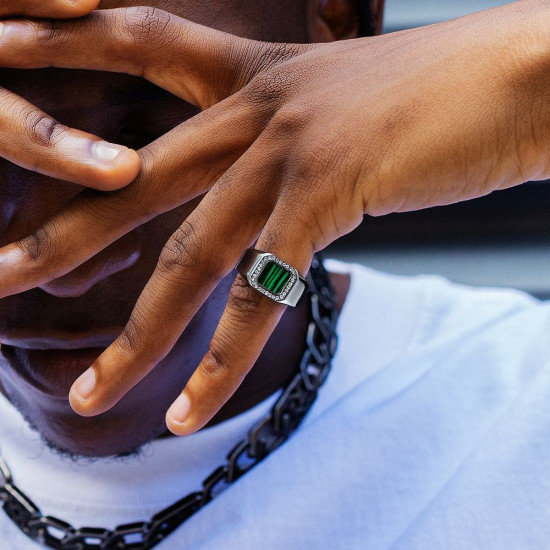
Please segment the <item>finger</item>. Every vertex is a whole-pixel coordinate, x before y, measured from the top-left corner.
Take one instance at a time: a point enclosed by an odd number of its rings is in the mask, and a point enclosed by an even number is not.
[[[0,17],[22,16],[33,17],[56,18],[70,18],[79,17],[90,12],[98,6],[100,0],[50,0],[46,1],[42,0],[3,0],[0,4]]]
[[[83,191],[44,224],[27,237],[0,248],[0,297],[18,293],[45,284],[70,272],[137,226],[206,192],[212,185],[242,154],[261,131],[262,121],[249,106],[238,104],[234,98],[229,99],[189,120],[140,151],[142,161],[142,169],[136,180],[126,187],[107,194]]]
[[[193,316],[222,278],[232,271],[243,251],[255,241],[276,199],[276,188],[265,185],[270,179],[269,169],[263,173],[246,165],[247,160],[243,157],[223,176],[169,240],[159,259],[156,269],[139,298],[123,333],[74,384],[69,397],[74,411],[86,416],[98,414],[110,408],[168,354]],[[250,192],[250,183],[255,178],[261,189],[267,189],[260,202],[256,194]],[[235,220],[238,220],[238,231],[235,231]]]
[[[273,301],[250,286],[242,276],[238,275],[231,290],[226,307],[205,356],[180,395],[172,405],[166,415],[167,426],[176,435],[188,435],[200,429],[207,424],[234,393],[255,363],[280,319],[286,307]],[[311,262],[313,250],[309,242],[303,238],[303,231],[298,231],[288,224],[288,220],[278,220],[275,215],[266,226],[255,247],[259,249],[271,252],[295,267],[304,276]]]
[[[140,167],[139,157],[136,152],[125,147],[103,141],[98,137],[63,125],[20,97],[0,87],[0,155],[18,165],[36,172],[67,181],[102,190],[112,190],[128,184],[136,177]]]
[[[125,9],[99,10],[82,19],[63,22],[15,20],[4,22],[0,42],[0,66],[19,68],[37,68],[48,67],[75,68],[122,72],[143,77],[186,100],[203,108],[210,106],[240,89],[261,70],[274,63],[294,54],[307,46],[289,45],[270,45],[234,36],[190,22],[167,12],[152,7],[134,7]]]

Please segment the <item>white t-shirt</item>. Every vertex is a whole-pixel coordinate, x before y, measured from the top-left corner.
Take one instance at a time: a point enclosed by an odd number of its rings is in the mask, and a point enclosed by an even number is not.
[[[288,442],[186,522],[156,548],[160,550],[326,549],[411,550],[548,550],[550,542],[550,307],[516,291],[464,288],[435,277],[402,278],[377,273],[366,268],[329,261],[331,271],[352,271],[351,287],[339,323],[340,344],[331,373],[306,421]],[[225,455],[275,400],[273,396],[250,411],[187,438],[170,438],[150,443],[142,456],[121,461],[104,459],[93,463],[72,462],[49,452],[5,399],[0,400],[0,447],[17,484],[44,512],[74,524],[112,528],[118,524],[149,519],[157,511],[200,487],[201,480],[224,461]],[[28,539],[0,512],[0,548],[8,550],[30,550],[42,547]]]

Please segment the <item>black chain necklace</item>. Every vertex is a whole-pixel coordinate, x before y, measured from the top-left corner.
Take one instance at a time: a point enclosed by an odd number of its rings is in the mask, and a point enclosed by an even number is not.
[[[24,534],[47,547],[59,550],[149,550],[163,540],[186,520],[288,439],[306,415],[316,398],[318,390],[328,375],[337,344],[335,328],[337,315],[333,289],[330,279],[319,258],[315,257],[307,278],[310,294],[310,318],[306,339],[306,349],[302,357],[298,372],[284,390],[271,409],[227,455],[227,463],[219,467],[202,482],[202,490],[191,493],[159,512],[148,521],[119,525],[114,530],[92,527],[77,528],[57,518],[43,515],[39,508],[14,484],[10,471],[4,460],[0,456],[0,501],[5,512]]]

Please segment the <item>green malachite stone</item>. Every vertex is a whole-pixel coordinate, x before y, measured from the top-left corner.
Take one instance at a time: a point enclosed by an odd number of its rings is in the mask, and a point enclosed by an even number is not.
[[[291,273],[273,261],[269,261],[260,274],[257,280],[258,284],[271,293],[275,295],[280,294],[291,275]]]

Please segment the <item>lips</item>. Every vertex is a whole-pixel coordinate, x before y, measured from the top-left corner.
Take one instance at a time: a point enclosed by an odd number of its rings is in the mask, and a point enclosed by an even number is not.
[[[68,400],[69,390],[73,383],[95,360],[108,346],[73,349],[31,349],[2,344],[0,351],[7,364],[10,375],[18,379],[23,379],[28,385],[42,393],[50,396]]]

